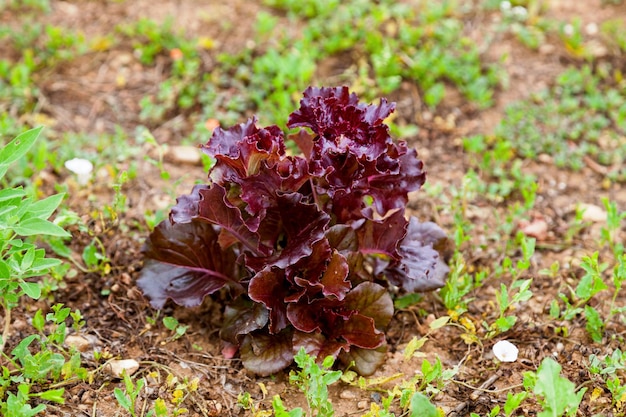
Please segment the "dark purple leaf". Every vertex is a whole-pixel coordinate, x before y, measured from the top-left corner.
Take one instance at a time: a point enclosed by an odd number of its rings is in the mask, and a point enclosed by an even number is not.
[[[392,143],[387,127],[382,121],[395,109],[395,104],[382,99],[380,105],[369,105],[359,104],[356,94],[350,94],[347,87],[327,88],[319,88],[309,87],[304,93],[298,110],[290,115],[288,124],[289,128],[298,127],[308,127],[318,135],[314,145],[312,159],[329,153],[338,154],[345,154],[349,152],[359,158],[363,157],[369,160],[375,160],[386,150],[387,144]]]
[[[320,281],[322,285],[322,292],[325,296],[334,295],[337,299],[342,300],[351,288],[351,283],[347,279],[349,271],[348,263],[344,257],[335,251]]]
[[[397,145],[393,144],[390,148],[394,150],[391,154],[392,158],[399,162],[398,171],[386,171],[377,166],[376,173],[368,169],[367,176],[367,185],[362,186],[368,195],[373,196],[375,208],[380,215],[385,215],[389,210],[398,209],[404,209],[408,201],[408,193],[420,189],[425,181],[425,174],[422,161],[417,158],[417,152],[413,149],[407,149],[405,144],[402,142]]]
[[[339,358],[344,365],[348,365],[354,361],[354,368],[361,376],[370,376],[385,362],[387,350],[387,345],[385,343],[374,349],[365,349],[356,347],[352,347],[349,351],[340,352]]]
[[[241,189],[241,199],[248,204],[246,209],[249,214],[256,215],[261,217],[265,216],[265,210],[278,204],[276,200],[277,195],[281,193],[287,193],[298,192],[309,180],[310,176],[308,172],[308,163],[305,159],[297,157],[288,157],[270,166],[264,163],[260,166],[258,174],[245,178],[240,181]]]
[[[208,190],[209,187],[205,185],[195,185],[190,194],[181,196],[176,199],[177,203],[172,209],[170,213],[170,218],[173,223],[188,223],[198,216],[199,204],[203,197],[201,196],[200,191],[203,190]]]
[[[332,329],[335,325],[337,320],[337,315],[333,311],[334,308],[338,308],[344,303],[335,299],[328,298],[326,299],[316,299],[309,302],[301,299],[296,303],[289,303],[287,307],[287,316],[293,327],[300,331],[308,333],[316,331],[324,331],[328,332],[328,329]]]
[[[267,209],[265,217],[261,222],[258,231],[265,245],[275,247],[270,256],[246,256],[246,266],[257,271],[269,266],[274,266],[283,269],[298,262],[299,260],[308,256],[313,252],[313,245],[318,241],[324,238],[326,228],[330,220],[330,216],[318,209],[316,205],[303,202],[303,197],[300,193],[278,194],[276,200],[276,206]]]
[[[288,282],[285,276],[285,271],[277,268],[267,268],[257,273],[249,282],[248,292],[251,299],[265,305],[270,312],[269,316],[270,320],[269,331],[273,334],[277,333],[287,326],[287,316],[285,298],[290,294],[292,285]]]
[[[298,110],[290,116],[288,126],[305,128],[291,136],[304,156],[287,156],[282,130],[275,126],[259,128],[254,118],[229,129],[217,129],[202,150],[217,161],[209,174],[210,184],[196,186],[189,195],[180,197],[168,220],[157,228],[146,244],[146,262],[139,284],[155,306],[161,307],[169,297],[184,305],[198,305],[204,296],[228,285],[236,298],[226,308],[221,336],[225,343],[224,353],[232,356],[239,350],[245,367],[258,374],[268,375],[289,366],[299,346],[320,357],[341,355],[342,361],[354,361],[357,371],[368,376],[385,358],[386,345],[383,332],[393,314],[393,304],[387,289],[374,282],[382,279],[407,291],[422,291],[442,287],[448,268],[436,252],[445,242],[445,233],[434,224],[404,219],[409,193],[422,187],[426,175],[414,149],[409,149],[405,142],[394,143],[384,122],[396,106],[383,99],[379,104],[364,105],[346,88],[310,88],[305,91]]]
[[[282,130],[276,126],[272,126],[260,129],[255,126],[257,119],[253,118],[244,123],[225,130],[219,127],[215,129],[211,138],[207,144],[202,147],[203,152],[216,159],[216,163],[210,173],[210,178],[216,183],[222,185],[227,182],[237,182],[241,179],[256,174],[264,161],[270,163],[277,161],[285,154],[284,137]]]
[[[406,233],[407,222],[402,211],[400,210],[381,220],[374,220],[366,219],[360,227],[356,231],[358,241],[359,251],[366,255],[385,255],[390,258],[398,260],[399,256],[397,250],[398,243],[403,239]]]
[[[356,233],[353,227],[346,225],[338,224],[330,227],[326,233],[326,235],[331,247],[337,250],[344,255],[349,252],[356,252],[358,249],[358,240],[356,237]]]
[[[353,314],[344,322],[338,322],[338,329],[336,329],[336,333],[340,334],[346,341],[352,345],[368,349],[374,349],[382,345],[385,341],[385,336],[383,332],[376,329],[374,321],[371,317],[367,317],[361,314]]]
[[[376,328],[383,329],[388,325],[393,316],[394,310],[393,302],[387,290],[383,287],[377,284],[369,282],[364,282],[352,289],[346,296],[344,300],[345,304],[345,308],[356,311],[361,315],[373,318]]]
[[[269,334],[259,331],[247,334],[244,338],[240,348],[240,354],[244,367],[250,371],[260,376],[267,376],[275,373],[289,366],[293,361],[294,354],[293,350],[292,337],[293,331],[286,329],[277,334]]]
[[[226,190],[221,186],[217,184],[213,184],[211,188],[198,190],[201,196],[199,203],[198,218],[212,223],[221,226],[221,234],[228,233],[233,236],[224,237],[221,241],[225,246],[225,242],[232,242],[235,240],[240,243],[253,254],[264,255],[271,253],[271,249],[260,243],[260,239],[259,234],[251,230],[249,225],[244,221],[240,209],[232,205],[226,197]]]
[[[323,238],[314,244],[312,254],[302,259],[292,266],[288,268],[288,274],[290,278],[304,280],[313,284],[318,284],[327,268],[330,261],[333,255],[333,251],[327,239]]]
[[[222,250],[217,242],[218,232],[213,225],[197,220],[186,223],[172,224],[170,220],[165,220],[157,226],[146,241],[143,251],[146,260],[137,283],[140,288],[151,301],[153,307],[161,309],[168,298],[181,305],[188,307],[200,305],[205,296],[218,290],[226,285],[230,285],[238,291],[244,291],[239,281],[242,275],[242,268],[237,262],[237,255],[232,249]]]
[[[268,311],[261,303],[253,303],[248,300],[244,300],[240,296],[236,301],[227,306],[224,311],[224,315],[222,327],[219,333],[221,339],[233,345],[238,346],[242,337],[251,332],[262,328],[268,323]]]
[[[443,287],[449,269],[441,259],[439,253],[432,247],[441,240],[446,238],[445,232],[433,222],[420,223],[415,217],[411,217],[409,223],[406,236],[400,243],[398,251],[401,257],[399,261],[392,264],[384,273],[390,282],[408,292],[431,291]]]

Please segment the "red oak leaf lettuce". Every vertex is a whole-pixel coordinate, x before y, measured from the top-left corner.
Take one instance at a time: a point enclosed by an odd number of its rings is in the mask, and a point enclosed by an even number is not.
[[[321,359],[329,354],[355,366],[364,375],[372,374],[385,358],[386,344],[384,332],[394,313],[389,285],[409,292],[435,290],[443,285],[448,269],[436,250],[446,234],[434,223],[421,223],[414,217],[407,218],[405,212],[409,192],[418,190],[426,180],[422,163],[404,141],[394,142],[384,121],[396,107],[382,98],[379,104],[364,105],[346,87],[306,89],[299,109],[289,117],[288,127],[301,129],[291,137],[303,154],[288,155],[282,130],[276,126],[258,127],[255,118],[229,129],[217,128],[202,150],[215,161],[206,184],[194,186],[190,194],[179,197],[167,220],[158,225],[148,238],[143,251],[146,260],[138,284],[155,308],[161,308],[168,299],[186,307],[200,304],[204,297],[227,287],[231,302],[226,305],[220,336],[225,344],[224,354],[231,355],[239,351],[244,367],[260,375],[268,375],[289,366],[300,347]]]

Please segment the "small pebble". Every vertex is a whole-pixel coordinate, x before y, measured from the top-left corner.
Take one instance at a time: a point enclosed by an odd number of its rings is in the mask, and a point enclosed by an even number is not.
[[[354,399],[356,398],[356,394],[353,391],[349,390],[345,390],[341,392],[339,396],[343,399]]]
[[[127,375],[131,375],[135,373],[139,368],[139,364],[136,360],[132,359],[127,359],[123,360],[112,360],[106,365],[104,369],[111,375],[116,378],[122,379],[122,374],[125,370]]]
[[[168,148],[167,156],[174,162],[184,164],[197,165],[201,163],[201,158],[200,151],[197,147],[193,146],[173,146]]]
[[[86,352],[91,346],[90,341],[81,335],[75,334],[71,334],[66,337],[65,341],[65,345],[69,347],[74,347],[80,352]]]
[[[122,284],[127,285],[127,286],[131,284],[131,277],[129,273],[125,272],[123,273],[122,273],[120,277],[120,282],[121,280]]]

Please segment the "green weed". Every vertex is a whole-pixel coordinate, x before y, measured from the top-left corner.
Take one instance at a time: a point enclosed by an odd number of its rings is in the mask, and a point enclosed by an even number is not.
[[[618,134],[626,132],[626,101],[615,87],[614,68],[607,64],[598,66],[596,70],[592,70],[588,65],[580,69],[570,68],[558,77],[555,86],[548,90],[535,94],[530,99],[511,104],[505,111],[505,115],[496,132],[497,137],[511,145],[514,151],[524,158],[537,158],[541,153],[553,157],[555,166],[579,170],[585,165],[585,158],[591,158],[601,165],[608,167],[619,167],[626,156],[626,148],[619,138]],[[622,179],[621,169],[607,169],[607,173],[612,179]]]

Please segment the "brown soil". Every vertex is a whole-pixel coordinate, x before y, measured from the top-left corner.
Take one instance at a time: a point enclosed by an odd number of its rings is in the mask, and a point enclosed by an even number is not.
[[[111,175],[101,171],[89,190],[75,187],[68,204],[89,221],[90,233],[102,241],[112,268],[110,272],[82,274],[66,279],[64,287],[53,294],[54,300],[81,311],[87,323],[84,332],[93,343],[92,348],[112,357],[137,359],[142,364],[137,376],[148,376],[149,387],[141,401],[151,402],[160,396],[169,400],[173,393],[164,381],[169,372],[181,378],[200,377],[199,390],[184,402],[192,416],[249,415],[236,405],[238,393],[249,392],[259,408],[268,409],[273,395],[280,394],[288,407],[305,406],[303,396],[288,382],[288,372],[261,379],[246,372],[237,359],[223,359],[218,333],[221,316],[220,300],[207,300],[200,308],[184,309],[168,304],[154,326],[148,322],[157,315],[134,284],[142,265],[141,243],[147,234],[143,212],[171,206],[175,195],[189,190],[195,180],[203,179],[203,168],[165,159],[165,167],[173,180],[162,181],[156,168],[139,157],[137,177],[124,186],[129,208],[117,223],[91,215],[112,202]],[[609,336],[605,345],[592,344],[580,323],[569,337],[556,336],[553,322],[546,322],[546,312],[560,285],[578,273],[577,260],[594,250],[600,229],[594,225],[583,230],[572,245],[562,246],[560,242],[576,201],[599,205],[603,196],[625,205],[626,193],[618,183],[602,188],[603,177],[589,167],[577,173],[557,169],[549,161],[525,163],[524,169],[539,176],[539,195],[533,215],[547,220],[550,233],[535,257],[532,271],[534,297],[518,310],[518,324],[504,336],[520,347],[520,360],[511,364],[498,364],[491,353],[493,339],[467,345],[459,328],[451,325],[438,330],[421,350],[431,362],[438,356],[445,369],[461,366],[457,377],[433,401],[448,413],[467,416],[471,411],[483,415],[505,399],[508,388],[520,385],[523,371],[535,370],[544,356],[556,357],[564,368],[564,374],[578,386],[590,378],[582,365],[591,352],[606,353],[617,347],[617,341]],[[575,62],[556,39],[548,39],[542,51],[534,52],[520,45],[510,34],[494,33],[497,39],[484,54],[485,59],[494,61],[506,54],[504,65],[510,77],[510,87],[497,93],[497,106],[481,113],[466,106],[461,98],[450,96],[435,116],[422,106],[414,86],[407,84],[392,98],[398,102],[398,115],[409,123],[420,122],[422,129],[413,142],[428,167],[430,187],[459,185],[468,163],[460,138],[468,134],[493,131],[506,105],[546,86],[568,65]],[[38,79],[43,99],[40,111],[54,120],[54,132],[111,132],[120,125],[131,140],[139,123],[139,101],[165,79],[166,57],[159,57],[155,66],[143,67],[129,45],[121,44],[100,53],[91,53],[59,65]],[[88,1],[52,1],[52,12],[42,17],[45,22],[80,30],[91,40],[112,32],[116,25],[143,17],[162,21],[174,15],[174,27],[191,35],[214,39],[216,47],[203,58],[210,68],[218,51],[235,52],[252,41],[254,16],[265,7],[258,1],[243,0],[219,1],[214,0]],[[372,378],[381,378],[402,374],[406,380],[419,371],[422,359],[403,360],[403,349],[414,336],[424,336],[432,319],[448,314],[435,294],[427,294],[417,307],[397,313],[388,331],[390,349],[387,362]],[[66,387],[70,394],[64,406],[48,406],[48,416],[123,416],[112,390],[123,385],[103,372],[96,372],[92,383],[81,383]],[[364,415],[371,403],[380,399],[379,389],[390,388],[399,378],[365,391],[340,383],[330,389],[337,416]],[[550,15],[562,21],[578,16],[586,24],[625,14],[626,5],[601,7],[600,0],[581,1],[553,0]],[[478,198],[466,208],[476,223],[476,233],[491,237],[498,227],[492,213],[504,213],[505,207]],[[435,220],[445,228],[453,223],[442,202],[423,193],[415,195],[410,205],[421,217]],[[491,282],[484,285],[466,316],[480,329],[482,321],[494,317],[494,290],[500,284]],[[17,310],[9,346],[28,334],[27,321],[38,308],[49,309],[47,300]],[[157,141],[174,146],[180,143],[179,119],[153,128]],[[494,15],[485,13],[469,26],[469,36],[479,42],[492,30]],[[176,341],[160,323],[160,318],[170,314],[189,327],[185,335]],[[343,68],[341,55],[321,65],[318,83],[324,84]],[[72,246],[78,259],[91,238],[75,229]],[[556,279],[539,276],[537,272],[558,260],[564,268]],[[41,173],[44,188],[60,181],[70,181],[66,173]],[[478,269],[490,255],[487,251],[468,255]],[[9,10],[0,13],[1,24],[14,25],[18,18]],[[526,402],[522,414],[535,415],[537,406]],[[86,366],[96,370],[93,354],[84,356]],[[612,335],[624,334],[624,326],[608,329]],[[581,415],[590,415],[591,410],[581,409]],[[492,377],[490,385],[480,385]],[[118,169],[128,168],[123,161]],[[417,308],[429,311],[425,316]]]

